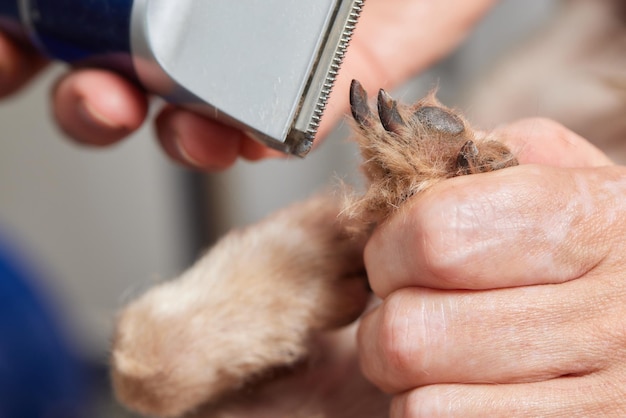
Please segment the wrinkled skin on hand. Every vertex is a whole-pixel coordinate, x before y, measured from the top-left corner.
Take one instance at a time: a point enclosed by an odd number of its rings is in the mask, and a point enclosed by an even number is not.
[[[624,256],[626,222],[621,215],[626,211],[626,169],[610,165],[609,159],[573,133],[547,120],[527,120],[502,129],[500,135],[516,153],[522,165],[497,172],[455,178],[442,182],[406,203],[389,221],[377,229],[366,247],[365,260],[372,288],[384,302],[363,319],[359,330],[360,360],[365,375],[393,397],[391,418],[409,417],[622,416],[626,413],[626,272]]]

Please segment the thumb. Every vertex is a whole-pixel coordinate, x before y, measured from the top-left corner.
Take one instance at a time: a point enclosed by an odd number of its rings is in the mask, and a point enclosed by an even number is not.
[[[506,144],[517,157],[521,164],[538,164],[559,167],[566,167],[577,168],[613,165],[612,161],[601,151],[585,139],[556,122],[546,118],[532,118],[518,121],[498,128],[487,135],[490,137]]]

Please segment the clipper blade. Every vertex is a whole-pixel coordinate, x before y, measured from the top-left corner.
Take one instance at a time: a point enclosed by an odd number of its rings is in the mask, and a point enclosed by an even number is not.
[[[304,2],[289,0],[248,0],[244,1],[220,0],[189,0],[174,4],[169,0],[135,0],[133,15],[135,65],[142,83],[171,101],[204,113],[213,118],[243,130],[250,136],[273,148],[302,158],[311,149],[326,103],[365,0],[319,0]],[[170,81],[169,86],[154,75],[163,72]],[[146,56],[152,65],[145,66]]]
[[[309,82],[303,95],[301,104],[294,123],[287,136],[286,143],[289,153],[302,157],[306,155],[310,150],[320,124],[322,116],[345,55],[363,6],[364,0],[337,2],[335,14],[326,32],[323,47],[319,50],[318,57]]]

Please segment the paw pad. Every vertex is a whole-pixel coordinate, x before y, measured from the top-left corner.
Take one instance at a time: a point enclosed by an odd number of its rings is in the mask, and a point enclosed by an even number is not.
[[[350,91],[351,112],[357,127],[357,138],[364,160],[362,168],[369,183],[367,192],[352,202],[346,211],[350,216],[361,220],[366,228],[384,219],[406,199],[444,179],[457,176],[491,171],[517,165],[517,160],[507,147],[500,142],[479,138],[461,115],[441,104],[432,93],[413,105],[400,104],[381,88],[377,100],[377,116],[369,106],[366,92],[358,81],[353,80]]]

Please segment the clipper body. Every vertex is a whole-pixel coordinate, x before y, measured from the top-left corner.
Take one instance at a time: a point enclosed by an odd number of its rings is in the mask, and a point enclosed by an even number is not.
[[[172,102],[200,112],[245,131],[251,136],[274,148],[303,157],[310,148],[328,97],[364,0],[316,0],[312,2],[284,0],[0,0],[0,26],[6,30],[27,37],[48,55],[78,65],[95,65],[113,68],[135,78],[148,90]]]

